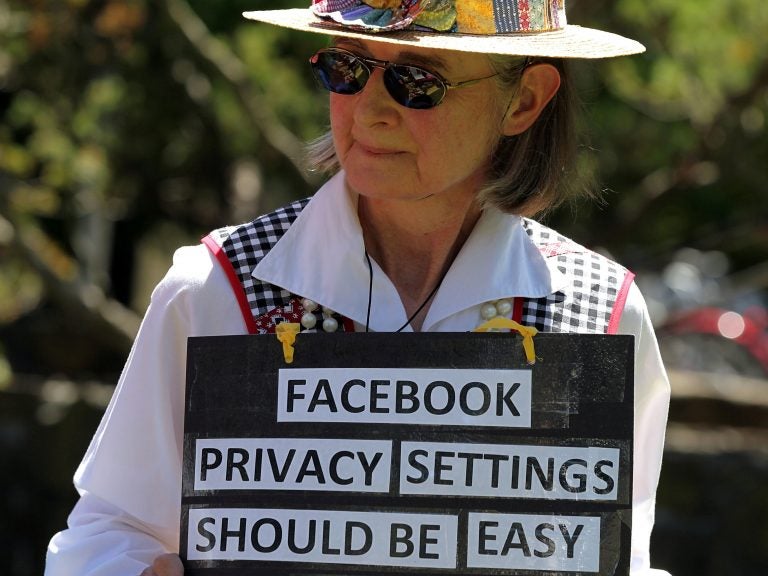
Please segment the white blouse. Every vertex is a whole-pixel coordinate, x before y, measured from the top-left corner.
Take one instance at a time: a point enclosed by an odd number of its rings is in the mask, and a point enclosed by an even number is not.
[[[247,334],[244,321],[231,287],[222,269],[203,245],[178,249],[172,267],[153,293],[151,302],[110,404],[73,479],[81,497],[69,517],[68,528],[55,535],[50,542],[45,573],[49,576],[137,576],[158,554],[178,550],[179,540],[186,343],[188,336]],[[253,276],[313,300],[353,320],[358,328],[365,325],[368,303],[369,271],[354,197],[346,192],[341,172],[319,190],[288,231],[253,271]],[[520,217],[486,209],[444,279],[423,324],[423,331],[469,331],[481,323],[480,308],[486,302],[512,296],[541,297],[563,288],[564,276],[543,258],[522,227]],[[650,569],[649,542],[654,520],[655,494],[660,471],[669,398],[669,386],[645,303],[636,285],[631,285],[618,333],[635,335],[635,421],[631,575],[665,574]],[[373,261],[373,294],[369,326],[372,331],[394,331],[406,322],[406,314],[394,285]],[[499,262],[516,262],[517,266],[499,266]]]

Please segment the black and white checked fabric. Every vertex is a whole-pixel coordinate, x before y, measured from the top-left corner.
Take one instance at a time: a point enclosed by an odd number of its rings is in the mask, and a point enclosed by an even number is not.
[[[569,280],[568,289],[537,299],[525,299],[523,303],[522,323],[544,332],[606,333],[614,307],[628,272],[624,267],[578,244],[536,221],[523,218],[523,227],[546,259],[556,258],[557,267]],[[244,290],[254,319],[258,318],[278,307],[287,306],[295,296],[280,287],[256,280],[252,275],[253,269],[285,233],[307,203],[307,199],[295,202],[246,224],[218,229],[210,235],[222,248],[231,263]]]
[[[246,224],[216,230],[209,235],[222,247],[244,289],[254,320],[276,308],[288,305],[294,296],[290,292],[272,284],[259,281],[252,276],[252,271],[258,263],[282,237],[306,205],[310,199],[302,199]]]
[[[629,272],[626,268],[580,245],[533,220],[523,219],[523,225],[528,235],[547,259],[556,258],[557,268],[569,279],[569,287],[567,291],[558,292],[539,299],[526,299],[523,305],[522,324],[535,327],[540,331],[551,332],[606,333],[621,289]]]

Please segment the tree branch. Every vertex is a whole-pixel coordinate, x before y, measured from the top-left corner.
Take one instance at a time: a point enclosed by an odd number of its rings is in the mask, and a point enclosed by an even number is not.
[[[32,219],[24,220],[17,218],[11,209],[3,201],[0,205],[0,215],[10,229],[8,235],[10,248],[20,254],[24,261],[36,271],[43,281],[48,295],[63,309],[68,310],[81,320],[84,325],[92,327],[102,343],[125,356],[129,353],[141,321],[140,316],[117,301],[106,296],[98,286],[81,281],[78,274],[79,264],[64,252]]]
[[[268,145],[281,155],[288,159],[302,180],[311,185],[316,184],[301,162],[303,143],[279,121],[271,111],[271,107],[261,101],[248,76],[246,67],[236,54],[231,51],[227,45],[216,38],[210,33],[205,24],[194,12],[184,0],[165,0],[162,4],[171,21],[176,25],[195,53],[223,79],[229,84],[254,128],[263,135]]]

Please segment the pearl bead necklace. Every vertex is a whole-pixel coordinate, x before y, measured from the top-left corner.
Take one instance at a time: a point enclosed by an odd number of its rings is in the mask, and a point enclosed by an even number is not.
[[[301,318],[300,323],[305,329],[310,330],[315,328],[318,320],[315,312],[320,306],[312,300],[304,297],[301,302],[304,313]],[[322,308],[322,329],[326,332],[336,332],[339,326],[339,322],[334,316],[334,311],[324,305]]]
[[[318,320],[316,311],[321,308],[322,321],[321,326],[323,331],[329,333],[338,331],[339,323],[335,317],[335,312],[331,309],[325,306],[321,307],[315,302],[308,298],[302,298],[301,303],[304,313],[300,320],[302,327],[308,330],[316,328]],[[483,320],[487,321],[497,317],[509,317],[513,308],[513,303],[508,299],[501,299],[493,301],[481,305],[480,314]]]
[[[490,320],[498,316],[507,317],[512,313],[513,305],[511,301],[507,299],[500,299],[495,301],[485,303],[481,306],[480,313],[481,317],[486,321]]]

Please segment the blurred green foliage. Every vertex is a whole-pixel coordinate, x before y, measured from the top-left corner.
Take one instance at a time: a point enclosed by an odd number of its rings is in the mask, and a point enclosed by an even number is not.
[[[764,57],[768,46],[768,3],[749,0],[624,0],[616,2],[578,2],[577,7],[592,22],[637,38],[649,48],[643,56],[610,61],[598,72],[599,87],[591,106],[593,143],[598,150],[601,180],[618,193],[609,197],[610,206],[598,215],[604,226],[598,240],[644,266],[658,267],[673,248],[684,246],[724,250],[739,269],[765,260],[768,243],[765,176],[768,153],[765,118],[768,111],[768,60]],[[589,227],[582,230],[589,238],[593,223],[586,217]]]
[[[301,169],[301,143],[322,133],[327,125],[326,97],[314,88],[305,61],[327,39],[251,23],[239,16],[245,9],[304,7],[310,0],[0,0],[0,379],[0,389],[35,392],[52,373],[77,381],[115,382],[152,286],[168,266],[174,246],[194,242],[211,228],[248,219],[293,199],[311,194],[319,180]],[[763,0],[568,0],[570,22],[616,31],[644,42],[649,52],[636,57],[578,65],[578,81],[585,101],[590,153],[583,158],[607,193],[605,203],[555,213],[550,223],[588,245],[602,247],[635,270],[661,270],[682,246],[725,253],[734,273],[754,269],[768,259],[768,4]],[[78,444],[69,458],[58,457],[46,485],[66,485],[83,447]],[[766,274],[751,276],[747,290],[766,291]],[[49,427],[59,421],[49,411],[41,422]]]

